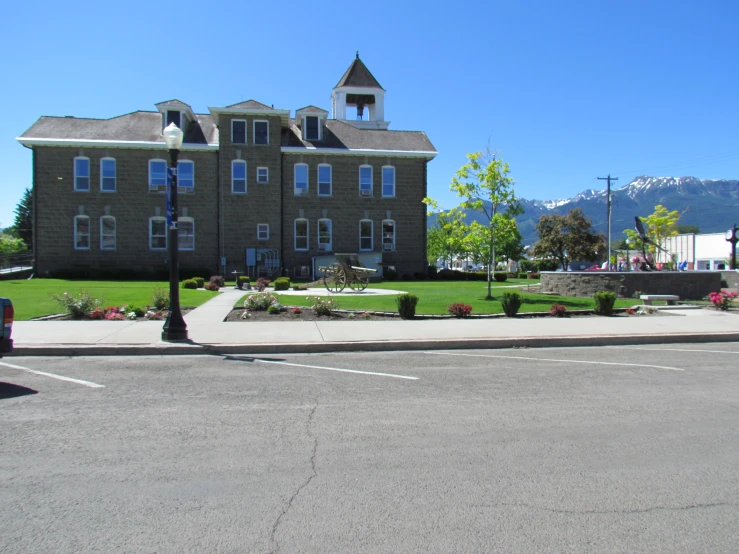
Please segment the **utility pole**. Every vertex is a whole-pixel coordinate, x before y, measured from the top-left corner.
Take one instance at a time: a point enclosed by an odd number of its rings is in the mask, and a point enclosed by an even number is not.
[[[607,266],[610,272],[611,268],[611,181],[615,181],[619,179],[616,177],[611,177],[609,173],[606,178],[597,177],[598,180],[607,180],[607,235],[608,251]]]

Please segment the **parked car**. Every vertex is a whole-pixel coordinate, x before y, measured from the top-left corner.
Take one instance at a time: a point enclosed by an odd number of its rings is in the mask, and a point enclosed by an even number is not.
[[[2,313],[2,324],[0,327],[0,358],[5,354],[11,353],[13,348],[12,332],[12,328],[14,317],[14,308],[10,299],[6,298],[0,298],[0,310]]]

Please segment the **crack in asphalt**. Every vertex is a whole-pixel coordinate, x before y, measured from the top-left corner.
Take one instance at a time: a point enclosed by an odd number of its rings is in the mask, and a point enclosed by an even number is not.
[[[282,511],[278,516],[273,525],[270,538],[273,546],[269,554],[274,554],[279,552],[279,544],[276,538],[276,534],[283,518],[290,510],[295,500],[299,495],[310,483],[317,475],[315,461],[318,445],[318,438],[312,431],[312,424],[318,405],[318,400],[316,400],[309,414],[306,424],[306,434],[313,439],[313,445],[310,457],[310,463],[311,473],[307,479],[299,486],[290,498]]]
[[[656,506],[642,509],[624,510],[575,510],[557,509],[520,503],[510,503],[488,504],[479,506],[491,508],[500,507],[518,507],[543,511],[553,513],[583,515],[598,515],[619,514],[626,515],[647,513],[657,511],[683,511],[687,510],[731,506],[739,506],[735,503],[723,502],[717,502],[674,507],[666,506]]]

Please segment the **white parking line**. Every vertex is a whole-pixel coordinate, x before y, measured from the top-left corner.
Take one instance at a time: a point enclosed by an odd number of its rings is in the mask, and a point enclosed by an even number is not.
[[[105,388],[105,386],[91,382],[45,372],[34,370],[21,366],[0,362],[0,365],[24,371],[38,375],[78,384],[92,388]]]
[[[425,354],[455,356],[477,357],[488,358],[495,358],[514,359],[540,361],[559,362],[572,364],[575,363],[585,364],[608,365],[652,368],[679,371],[685,371],[681,368],[644,364],[615,362],[586,361],[567,359],[554,359],[530,357],[516,356],[490,355],[467,354],[459,353],[431,352],[424,352]]]
[[[608,348],[628,349],[632,350],[653,351],[664,351],[687,352],[712,353],[727,354],[739,354],[739,352],[735,351],[710,350],[702,349],[689,349],[667,348],[636,347],[630,347],[614,346]]]
[[[341,372],[359,374],[387,377],[410,380],[418,380],[418,377],[406,376],[401,375],[384,373],[354,370],[339,368],[301,364],[271,360],[253,358],[254,361],[258,362],[282,365],[318,369]]]

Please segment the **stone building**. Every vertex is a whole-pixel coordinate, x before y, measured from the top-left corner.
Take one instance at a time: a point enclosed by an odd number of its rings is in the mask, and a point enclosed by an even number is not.
[[[400,275],[426,271],[426,212],[427,164],[437,153],[423,131],[389,131],[384,109],[385,91],[357,56],[331,92],[331,113],[314,105],[298,109],[293,113],[251,100],[224,107],[210,107],[207,114],[195,113],[189,105],[176,99],[156,104],[156,111],[139,111],[104,120],[69,117],[42,117],[17,140],[33,151],[36,273],[43,276],[62,270],[100,270],[167,271],[167,230],[165,208],[168,156],[162,135],[163,128],[173,122],[185,132],[178,164],[180,266],[184,270],[229,274],[236,271],[255,276],[315,277],[318,266],[332,260],[334,252],[358,253],[365,265],[379,269],[393,267]]]

